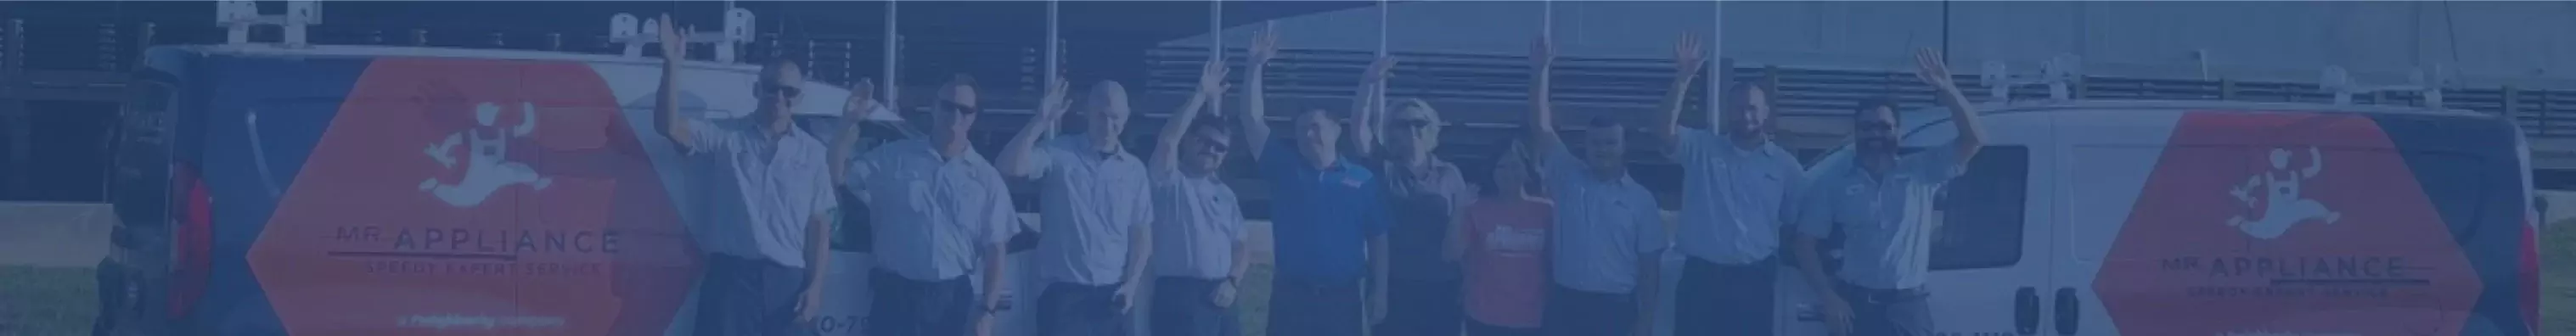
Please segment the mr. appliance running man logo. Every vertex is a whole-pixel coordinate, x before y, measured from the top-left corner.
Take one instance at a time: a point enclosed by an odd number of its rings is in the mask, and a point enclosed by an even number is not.
[[[515,184],[527,184],[540,191],[551,185],[552,180],[537,173],[525,163],[507,161],[506,154],[510,138],[524,138],[533,134],[536,128],[536,109],[532,103],[522,103],[521,110],[523,122],[514,127],[504,128],[496,124],[501,108],[493,103],[485,102],[476,107],[475,116],[479,125],[450,135],[442,142],[428,147],[425,152],[443,167],[454,170],[457,162],[452,153],[455,146],[462,144],[469,146],[462,179],[451,184],[441,182],[436,176],[422,181],[419,186],[420,190],[430,193],[451,206],[469,208],[477,206],[500,188]]]
[[[2227,224],[2255,238],[2267,240],[2277,238],[2295,225],[2312,220],[2318,220],[2328,224],[2336,223],[2342,216],[2318,201],[2303,197],[2301,185],[2316,177],[2323,169],[2322,152],[2312,146],[2308,152],[2312,163],[2303,169],[2291,170],[2289,166],[2293,151],[2275,148],[2269,155],[2271,167],[2229,191],[2231,195],[2245,204],[2255,217],[2248,219],[2245,213],[2228,218]]]

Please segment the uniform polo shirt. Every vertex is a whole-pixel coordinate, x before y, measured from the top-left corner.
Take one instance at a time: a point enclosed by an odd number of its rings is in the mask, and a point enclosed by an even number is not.
[[[1355,284],[1367,270],[1367,239],[1384,233],[1387,228],[1379,182],[1371,171],[1345,158],[1338,158],[1329,166],[1319,169],[1308,163],[1302,152],[1286,138],[1275,138],[1270,140],[1257,163],[1264,178],[1271,186],[1273,228],[1278,276],[1287,280],[1317,285]]]
[[[1122,281],[1127,267],[1132,229],[1150,222],[1153,217],[1149,184],[1144,165],[1134,156],[1123,150],[1104,153],[1097,150],[1091,137],[1077,135],[1060,137],[1034,149],[1026,159],[1039,172],[1033,177],[1040,188],[1040,244],[1032,257],[1035,270],[1044,280],[1089,285],[1108,285]]]
[[[1773,256],[1780,245],[1779,237],[1795,190],[1802,186],[1803,169],[1794,157],[1774,144],[1767,143],[1748,151],[1731,140],[1704,129],[1684,128],[1672,158],[1682,166],[1684,189],[1675,239],[1676,248],[1686,255],[1711,262],[1733,264],[1757,262]]]
[[[1956,149],[1934,148],[1900,157],[1890,171],[1882,175],[1871,174],[1856,163],[1838,171],[1820,174],[1813,189],[1807,191],[1798,220],[1800,231],[1812,237],[1829,237],[1838,230],[1846,234],[1841,247],[1843,258],[1837,277],[1854,285],[1877,289],[1917,289],[1926,282],[1932,236],[1933,200],[1940,188],[1962,172]]]
[[[915,281],[939,281],[956,279],[980,268],[979,258],[990,247],[1007,242],[1017,224],[1009,193],[1000,174],[984,158],[970,151],[956,157],[943,156],[929,141],[909,139],[889,143],[867,152],[849,166],[845,181],[861,185],[857,188],[868,195],[874,231],[871,238],[878,267]]]
[[[1637,284],[1637,267],[1658,267],[1654,265],[1638,265],[1639,257],[1661,252],[1667,245],[1661,211],[1649,191],[1625,175],[1609,180],[1602,179],[1589,172],[1588,164],[1575,156],[1561,143],[1545,144],[1542,173],[1557,206],[1555,217],[1557,230],[1551,238],[1556,244],[1552,252],[1552,278],[1557,284],[1573,289],[1597,293],[1630,293]]]
[[[825,145],[799,128],[792,128],[782,136],[767,136],[758,122],[742,118],[718,120],[689,120],[689,157],[697,163],[702,188],[716,195],[701,202],[701,210],[709,215],[696,226],[702,243],[709,252],[756,260],[767,260],[790,268],[804,268],[808,225],[838,205],[831,190]]]
[[[1238,199],[1232,188],[1214,176],[1192,177],[1176,170],[1152,172],[1152,194],[1154,202],[1153,237],[1155,241],[1154,275],[1203,279],[1214,279],[1230,276],[1234,265],[1234,250],[1243,243],[1246,233]]]

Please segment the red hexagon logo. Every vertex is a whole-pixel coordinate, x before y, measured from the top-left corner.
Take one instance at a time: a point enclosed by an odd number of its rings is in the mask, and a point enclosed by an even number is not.
[[[617,101],[592,67],[573,62],[385,58],[374,61],[352,90],[250,253],[249,262],[289,333],[305,335],[538,334],[551,335],[659,335],[679,309],[698,268],[698,254],[673,211],[668,192],[619,112]]]
[[[2395,146],[2372,119],[2355,115],[2251,112],[2192,112],[2183,116],[2092,285],[2122,335],[2423,335],[2455,333],[2482,288],[2471,267]]]

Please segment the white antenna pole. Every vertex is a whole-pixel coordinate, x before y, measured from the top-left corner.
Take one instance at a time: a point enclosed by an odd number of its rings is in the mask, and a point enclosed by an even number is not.
[[[898,1],[888,0],[886,4],[886,14],[884,26],[881,64],[883,80],[880,85],[883,89],[884,95],[878,98],[881,102],[879,106],[902,106],[897,104],[900,84],[897,63],[899,42],[898,25]],[[890,110],[901,111],[901,108],[890,108]]]
[[[1209,35],[1211,39],[1209,46],[1209,50],[1211,57],[1215,57],[1219,60],[1223,60],[1224,45],[1222,33],[1223,25],[1222,15],[1223,11],[1222,0],[1211,1],[1210,7],[1209,24]]]
[[[1045,73],[1043,77],[1044,81],[1040,84],[1040,90],[1051,90],[1054,84],[1063,79],[1060,75],[1061,71],[1059,67],[1061,61],[1062,41],[1060,37],[1060,2],[1051,0],[1047,4],[1047,27],[1045,35],[1046,39],[1044,57],[1046,64],[1041,67]],[[1054,125],[1050,125],[1044,134],[1044,138],[1053,138],[1059,129]],[[1043,101],[1039,107],[1043,108]]]
[[[1707,69],[1706,77],[1709,81],[1706,109],[1712,116],[1718,112],[1725,95],[1724,86],[1731,84],[1723,81],[1721,76],[1731,70],[1724,67],[1727,63],[1719,60],[1724,59],[1723,49],[1724,1],[1712,2],[1713,12],[1713,18],[1709,34],[1704,41],[1709,45],[1709,56],[1705,61],[1715,63],[1702,65]]]
[[[1388,55],[1388,42],[1389,18],[1391,10],[1386,0],[1378,0],[1379,13],[1378,20],[1379,26],[1377,31],[1378,35],[1377,56],[1382,58]]]

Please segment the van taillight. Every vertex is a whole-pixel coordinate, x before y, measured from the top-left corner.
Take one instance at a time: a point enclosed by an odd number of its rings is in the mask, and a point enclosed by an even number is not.
[[[2542,296],[2540,285],[2540,260],[2537,247],[2538,233],[2536,219],[2526,219],[2525,235],[2521,243],[2520,278],[2522,290],[2519,296],[2524,324],[2536,334],[2541,322],[2538,317],[2540,297]]]
[[[201,298],[209,284],[211,273],[211,246],[212,234],[210,205],[211,199],[206,186],[197,176],[194,168],[183,166],[174,167],[174,185],[181,188],[172,213],[177,219],[172,242],[172,277],[168,284],[170,296],[168,301],[171,317],[186,317],[194,303]]]

